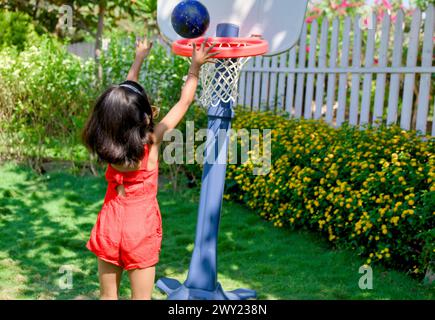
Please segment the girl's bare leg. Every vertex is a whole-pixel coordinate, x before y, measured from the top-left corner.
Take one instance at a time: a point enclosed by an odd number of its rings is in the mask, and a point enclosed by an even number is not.
[[[131,283],[131,293],[132,291],[131,300],[151,300],[151,297],[154,285],[155,275],[155,266],[144,269],[137,269],[128,271],[129,278]]]
[[[118,300],[118,293],[123,269],[117,266],[104,261],[98,258],[98,264],[100,287],[100,300]]]

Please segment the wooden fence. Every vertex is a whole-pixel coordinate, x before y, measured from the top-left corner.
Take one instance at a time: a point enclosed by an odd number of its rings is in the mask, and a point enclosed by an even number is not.
[[[375,13],[368,19],[370,28],[365,28],[361,17],[318,21],[313,21],[310,25],[305,24],[298,45],[289,51],[275,57],[257,57],[250,60],[243,70],[240,78],[238,104],[253,110],[272,110],[278,112],[287,112],[292,118],[323,119],[332,125],[339,126],[346,121],[352,125],[379,124],[399,124],[405,130],[415,129],[435,137],[435,123],[434,119],[435,105],[431,84],[435,79],[435,68],[433,64],[434,22],[434,7],[430,6],[424,14],[419,9],[413,12],[410,24],[405,23],[405,15],[401,10],[393,18],[386,14],[378,24]]]

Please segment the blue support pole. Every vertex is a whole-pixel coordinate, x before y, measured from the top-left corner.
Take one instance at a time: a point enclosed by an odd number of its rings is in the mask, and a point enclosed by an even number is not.
[[[158,288],[165,292],[170,300],[242,300],[256,297],[256,292],[248,289],[239,289],[229,292],[225,292],[217,279],[217,242],[220,218],[224,189],[228,153],[229,131],[231,127],[231,121],[234,116],[233,104],[220,102],[216,107],[208,107],[208,124],[209,134],[206,147],[197,225],[195,243],[187,279],[183,284],[174,279],[166,278],[159,279],[156,284]],[[232,24],[218,24],[216,33],[217,37],[239,37],[239,27]],[[219,68],[219,61],[216,66]]]

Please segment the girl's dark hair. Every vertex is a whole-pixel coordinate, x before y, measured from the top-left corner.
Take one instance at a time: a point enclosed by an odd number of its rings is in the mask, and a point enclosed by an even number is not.
[[[144,144],[151,144],[150,133],[153,132],[153,115],[151,106],[143,88],[135,82],[127,81],[120,85],[113,86],[106,90],[98,99],[92,111],[82,134],[82,138],[85,145],[91,153],[96,154],[100,160],[108,163],[127,166],[135,166],[144,156]]]

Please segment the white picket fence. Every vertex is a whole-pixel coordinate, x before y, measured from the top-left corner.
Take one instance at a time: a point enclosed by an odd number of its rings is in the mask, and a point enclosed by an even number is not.
[[[399,124],[405,130],[415,129],[435,137],[435,103],[431,85],[434,81],[435,68],[433,64],[434,22],[434,7],[430,6],[424,14],[419,10],[414,11],[410,26],[406,26],[403,11],[398,12],[394,21],[386,14],[379,24],[374,13],[371,18],[372,28],[362,29],[360,17],[342,19],[315,21],[309,26],[304,25],[299,44],[289,51],[275,57],[257,57],[250,60],[243,70],[240,78],[238,104],[253,110],[272,110],[278,112],[287,112],[292,118],[323,119],[332,125],[339,126],[344,122],[348,122],[352,125],[377,124]],[[406,54],[406,62],[401,61]]]

